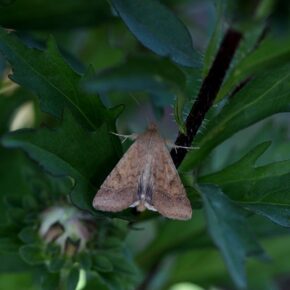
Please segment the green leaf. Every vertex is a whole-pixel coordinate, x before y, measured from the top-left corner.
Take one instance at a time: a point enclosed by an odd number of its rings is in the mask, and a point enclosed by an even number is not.
[[[112,124],[113,121],[119,113],[119,109],[112,111],[107,110],[103,105],[97,96],[88,95],[80,91],[79,87],[82,77],[74,71],[64,60],[60,54],[53,39],[49,39],[47,51],[42,51],[25,46],[18,38],[2,29],[0,29],[0,50],[12,67],[13,73],[12,78],[15,82],[32,91],[39,96],[40,100],[41,109],[45,112],[49,113],[56,117],[61,118],[65,106],[68,107],[81,123],[90,129],[97,129],[105,120]]]
[[[38,245],[24,245],[26,246],[22,246],[19,250],[19,253],[23,260],[30,265],[38,265],[44,263],[45,259],[45,258],[42,247],[41,247]]]
[[[187,98],[185,90],[186,84],[185,74],[175,65],[166,59],[161,60],[154,57],[143,57],[129,58],[127,61],[117,66],[101,71],[86,81],[84,85],[89,92],[94,92],[107,93],[111,91],[138,92],[146,92],[154,96],[154,100],[161,99],[163,103],[172,104],[173,100],[176,99],[174,112],[176,121],[179,126],[181,131],[184,132],[183,111],[184,104]]]
[[[109,259],[113,266],[114,271],[110,272],[102,272],[100,276],[105,284],[109,286],[110,289],[135,289],[137,283],[140,283],[140,274],[139,270],[136,266],[132,259],[129,251],[123,248],[123,252],[119,253],[107,251],[106,255],[108,259]]]
[[[91,92],[97,92],[106,93],[110,91],[120,91],[129,92],[144,91],[151,92],[157,95],[159,91],[163,94],[167,92],[172,93],[177,90],[182,90],[185,86],[185,77],[182,71],[168,60],[164,59],[160,59],[153,57],[143,57],[130,58],[123,63],[99,72],[91,77],[92,78],[86,80],[85,87]]]
[[[80,275],[80,271],[77,267],[73,267],[70,271],[67,279],[67,290],[75,290],[77,286],[79,279]]]
[[[224,83],[216,99],[218,101],[227,95],[240,83],[247,78],[252,76],[256,73],[271,67],[278,66],[282,65],[290,60],[290,41],[287,39],[282,40],[280,39],[266,39],[260,44],[258,48],[240,60],[231,71],[231,72]]]
[[[105,256],[103,255],[98,254],[94,255],[94,260],[93,265],[96,270],[100,272],[112,272],[113,270],[113,266],[109,259]]]
[[[145,1],[139,0],[111,0],[112,4],[122,19],[131,31],[142,44],[153,51],[157,54],[163,56],[168,56],[172,60],[177,63],[184,66],[194,67],[198,67],[198,58],[197,54],[193,48],[191,37],[188,30],[180,20],[166,7],[159,2],[154,0],[149,0]]]
[[[233,164],[218,172],[200,178],[199,183],[213,183],[219,185],[225,194],[245,208],[259,214],[267,217],[280,225],[290,227],[290,201],[289,197],[290,187],[290,160],[277,162],[258,167],[255,166],[256,161],[265,151],[271,143],[267,142],[257,146],[242,158]]]
[[[85,288],[82,289],[85,290],[89,290],[93,289],[104,290],[111,290],[110,288],[106,286],[103,282],[99,281],[101,280],[99,275],[95,272],[91,272],[93,273],[89,276],[89,278],[86,283]]]
[[[92,258],[90,253],[84,251],[80,253],[78,257],[78,260],[80,264],[81,268],[87,271],[91,269],[92,263]]]
[[[18,236],[23,242],[28,244],[30,243],[37,242],[35,241],[39,238],[38,237],[37,229],[33,227],[26,227],[22,229]]]
[[[180,168],[181,171],[186,171],[191,169],[209,154],[211,150],[238,131],[247,127],[267,117],[280,112],[290,112],[290,67],[288,64],[283,66],[261,74],[253,80],[245,87],[232,99],[224,106],[222,110],[207,123],[206,128],[197,135],[193,145],[201,148],[198,150],[194,150],[188,153]]]
[[[76,180],[76,184],[71,196],[73,201],[78,207],[92,211],[92,200],[97,188],[115,164],[118,158],[114,146],[117,141],[116,137],[109,133],[105,125],[101,127],[95,132],[91,133],[84,130],[74,119],[69,112],[64,115],[64,119],[61,127],[55,130],[45,128],[37,130],[21,130],[6,135],[3,139],[3,144],[8,147],[15,148],[20,148],[27,152],[31,158],[37,161],[44,168],[56,176],[71,176]]]
[[[208,230],[214,242],[221,252],[232,278],[239,289],[245,289],[247,284],[246,281],[245,265],[244,265],[246,257],[250,255],[262,255],[263,251],[253,236],[247,225],[244,213],[221,192],[219,188],[209,185],[202,185],[201,189],[205,212],[208,226]]]
[[[202,73],[204,78],[206,77],[208,73],[213,61],[218,49],[218,46],[222,37],[223,27],[223,20],[224,12],[226,4],[226,1],[218,0],[216,2],[215,0],[216,12],[216,18],[214,28],[205,52],[204,58],[203,73]]]
[[[57,273],[57,272],[61,271],[65,263],[65,258],[63,256],[57,255],[59,256],[51,257],[49,262],[47,266],[49,271],[53,273]]]

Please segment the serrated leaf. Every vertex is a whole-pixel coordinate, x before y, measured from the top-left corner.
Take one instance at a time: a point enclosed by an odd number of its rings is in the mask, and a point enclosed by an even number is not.
[[[42,247],[38,245],[24,245],[26,246],[22,246],[19,250],[19,253],[23,260],[30,265],[38,265],[44,263],[45,259],[44,253]]]
[[[116,162],[118,157],[114,149],[115,137],[109,133],[105,124],[95,132],[91,133],[84,130],[75,120],[69,112],[66,113],[61,127],[55,130],[48,129],[30,130],[22,130],[10,133],[3,138],[3,144],[8,147],[13,148],[20,148],[29,154],[30,157],[35,160],[48,171],[57,176],[71,176],[76,180],[76,184],[71,196],[74,203],[79,207],[88,210],[92,210],[92,199],[96,191],[96,186],[99,186]]]
[[[266,39],[260,44],[258,48],[239,61],[231,71],[229,75],[223,85],[216,99],[217,102],[224,97],[229,94],[234,87],[239,85],[242,81],[256,73],[268,68],[271,66],[279,66],[284,64],[290,60],[290,41],[287,39],[282,40]]]
[[[68,107],[80,122],[87,127],[92,130],[97,128],[105,121],[111,124],[118,114],[118,110],[110,111],[105,108],[97,96],[93,96],[83,93],[80,89],[80,84],[82,77],[73,70],[64,60],[60,54],[54,41],[51,37],[48,42],[48,47],[46,51],[42,51],[25,46],[15,35],[7,33],[4,29],[0,29],[0,50],[12,67],[13,73],[12,78],[15,82],[32,91],[39,96],[41,109],[45,112],[49,113],[56,117],[61,118],[65,106]]]
[[[245,128],[267,117],[280,112],[290,112],[290,66],[288,64],[281,67],[262,73],[253,80],[245,87],[232,99],[225,105],[221,111],[206,124],[206,128],[199,133],[194,141],[194,146],[198,146],[200,150],[194,150],[188,153],[180,167],[180,171],[186,171],[191,169],[211,152],[211,150],[228,138],[240,130]]]
[[[244,214],[241,209],[232,202],[222,193],[220,189],[212,185],[202,185],[201,189],[204,206],[205,214],[208,226],[208,230],[214,242],[221,252],[232,278],[239,289],[245,289],[247,284],[246,281],[245,265],[244,265],[246,257],[250,255],[262,255],[263,253],[262,249],[254,238],[249,228],[248,228]]]
[[[131,31],[141,43],[159,55],[169,57],[175,62],[184,66],[195,67],[199,65],[198,57],[193,47],[191,37],[188,30],[180,20],[167,8],[158,1],[152,0],[143,1],[141,0],[111,0],[112,5],[125,23]]]
[[[198,182],[205,183],[213,183],[219,185],[225,194],[245,208],[254,212],[262,215],[283,226],[290,227],[290,201],[289,197],[290,187],[290,160],[273,163],[258,167],[255,166],[256,161],[265,151],[271,143],[267,142],[257,146],[242,158],[233,164],[218,172],[200,178]]]

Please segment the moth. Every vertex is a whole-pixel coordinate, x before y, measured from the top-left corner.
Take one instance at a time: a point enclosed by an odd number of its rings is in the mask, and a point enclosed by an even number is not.
[[[151,124],[145,132],[137,137],[136,141],[131,146],[105,180],[96,194],[93,201],[93,208],[103,211],[116,212],[121,211],[129,207],[137,207],[138,212],[146,209],[157,211],[162,215],[168,218],[180,220],[187,220],[191,218],[192,214],[192,210],[190,202],[187,197],[185,190],[168,150],[165,141],[159,134],[155,125]]]

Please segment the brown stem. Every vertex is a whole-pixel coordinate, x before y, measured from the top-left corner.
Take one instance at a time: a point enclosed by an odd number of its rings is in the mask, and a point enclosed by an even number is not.
[[[207,76],[203,82],[197,98],[185,122],[187,133],[186,135],[180,132],[175,142],[176,146],[190,147],[195,136],[204,119],[206,114],[212,105],[222,84],[223,80],[239,44],[242,38],[242,34],[239,32],[232,29],[229,29],[226,33],[222,41],[221,45]],[[171,150],[171,156],[176,167],[180,165],[184,158],[187,152],[187,150],[183,148],[175,148]]]

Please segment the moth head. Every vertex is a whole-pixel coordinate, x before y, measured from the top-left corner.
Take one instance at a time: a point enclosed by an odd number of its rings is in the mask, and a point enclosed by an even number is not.
[[[157,125],[155,123],[151,122],[148,127],[148,131],[157,131]]]

